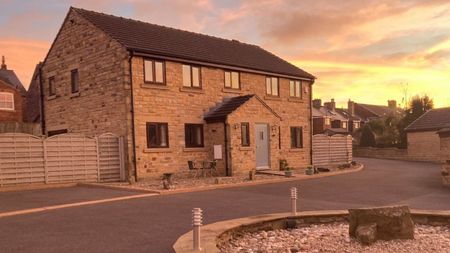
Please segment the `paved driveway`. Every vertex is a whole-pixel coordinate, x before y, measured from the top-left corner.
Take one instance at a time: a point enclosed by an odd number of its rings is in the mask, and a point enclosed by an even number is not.
[[[202,207],[205,211],[205,223],[258,214],[289,211],[289,187],[298,186],[300,190],[299,208],[303,210],[344,209],[355,207],[395,204],[407,204],[416,209],[450,209],[450,189],[441,186],[439,166],[435,164],[369,159],[358,159],[367,166],[362,172],[332,177],[303,181],[216,190],[212,191],[160,196],[58,210],[0,219],[0,238],[1,252],[132,252],[163,253],[172,252],[171,246],[178,237],[190,229],[190,213],[192,207]]]

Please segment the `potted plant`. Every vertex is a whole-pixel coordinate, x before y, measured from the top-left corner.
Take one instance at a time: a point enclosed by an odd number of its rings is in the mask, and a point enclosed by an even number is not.
[[[293,172],[291,167],[285,167],[284,173],[285,171],[285,177],[291,177],[293,176]]]
[[[280,171],[284,171],[285,172],[285,176],[288,177],[292,177],[293,173],[292,168],[288,166],[287,160],[285,159],[280,159],[279,161]]]
[[[280,171],[285,171],[288,166],[287,160],[285,159],[280,159],[279,162]]]
[[[307,175],[313,175],[314,173],[314,169],[312,165],[308,165],[306,170],[305,173]]]

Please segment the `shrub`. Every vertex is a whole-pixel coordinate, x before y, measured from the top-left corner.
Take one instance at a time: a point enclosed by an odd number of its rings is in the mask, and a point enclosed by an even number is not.
[[[374,147],[376,144],[375,136],[369,125],[365,125],[362,130],[360,144],[361,147]]]

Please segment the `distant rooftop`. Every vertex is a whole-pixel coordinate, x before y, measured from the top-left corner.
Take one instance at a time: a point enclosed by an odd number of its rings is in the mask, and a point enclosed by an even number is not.
[[[6,64],[6,60],[4,56],[2,56],[2,62],[0,68],[0,80],[4,81],[7,84],[16,89],[17,89],[24,95],[26,94],[26,90],[22,84],[13,70],[8,69]]]
[[[405,131],[413,132],[414,131],[436,131],[440,130],[444,128],[450,128],[450,107],[446,108],[439,108],[430,110],[425,113],[405,128]]]

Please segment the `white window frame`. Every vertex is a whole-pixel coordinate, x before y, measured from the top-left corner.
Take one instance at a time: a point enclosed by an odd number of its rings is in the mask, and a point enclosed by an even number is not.
[[[15,110],[14,97],[14,93],[6,92],[0,92],[0,98],[3,94],[3,96],[7,96],[9,95],[11,99],[12,103],[12,108],[6,107],[1,107],[1,100],[0,103],[0,110],[14,111]],[[6,103],[7,100],[5,99],[4,103]]]
[[[302,99],[302,82],[299,80],[290,80],[289,85],[290,93],[290,97]]]

